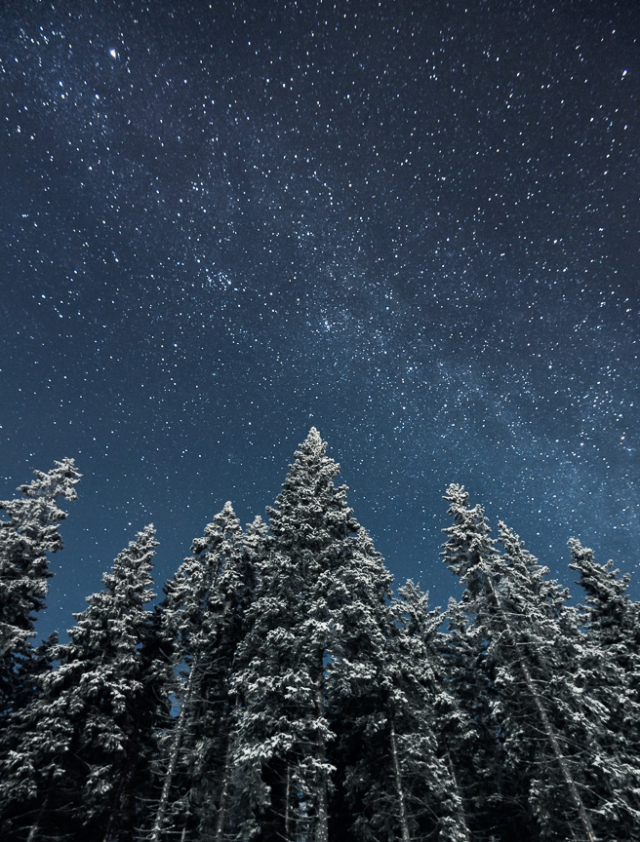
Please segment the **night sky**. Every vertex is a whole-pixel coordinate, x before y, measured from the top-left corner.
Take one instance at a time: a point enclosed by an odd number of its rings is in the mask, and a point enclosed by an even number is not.
[[[430,591],[434,606],[461,590],[438,556],[448,518],[442,495],[450,481],[464,484],[495,526],[502,517],[562,582],[572,585],[566,541],[573,536],[635,577],[632,593],[640,597],[640,422],[640,5],[598,0],[440,0],[147,2],[3,0],[0,20],[0,498],[65,456],[75,458],[83,477],[62,529],[66,548],[53,558],[49,606],[38,632],[68,628],[116,554],[150,521],[158,528],[157,589],[173,573],[205,526],[229,499],[244,524],[273,503],[298,445],[314,424],[341,465],[351,504],[400,584],[410,576]]]

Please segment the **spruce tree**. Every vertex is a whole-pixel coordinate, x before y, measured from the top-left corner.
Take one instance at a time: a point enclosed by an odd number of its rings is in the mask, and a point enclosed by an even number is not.
[[[588,634],[576,672],[581,693],[588,699],[588,711],[595,737],[586,770],[595,807],[594,826],[600,838],[614,838],[621,841],[640,838],[640,633],[638,605],[631,600],[628,594],[629,576],[621,576],[610,561],[604,565],[596,564],[592,551],[573,538],[569,543],[571,551],[571,568],[579,574],[579,583],[585,594],[585,603],[582,607],[581,621]]]
[[[40,838],[42,818],[51,804],[48,788],[48,783],[63,774],[52,747],[57,742],[53,731],[59,724],[56,718],[46,721],[47,709],[41,697],[40,689],[47,673],[51,672],[54,652],[58,643],[58,636],[55,632],[33,651],[28,664],[33,668],[32,689],[28,703],[13,712],[8,719],[2,737],[4,751],[0,760],[0,838],[5,842],[17,840],[34,840]],[[43,740],[43,728],[49,734],[46,746]],[[62,740],[62,752],[67,750],[66,742]],[[55,824],[59,831],[59,826],[56,815]]]
[[[522,798],[521,820],[527,828],[534,819],[542,839],[564,834],[571,838],[591,840],[594,836],[593,817],[589,789],[584,772],[592,736],[582,695],[574,682],[575,664],[579,660],[583,639],[578,627],[576,612],[566,605],[568,594],[556,581],[547,578],[548,571],[526,549],[519,537],[504,524],[500,523],[500,540],[505,550],[501,566],[501,581],[492,587],[495,610],[491,654],[495,669],[499,700],[496,705],[504,730],[504,746],[507,757],[507,767],[526,799]]]
[[[493,601],[489,595],[489,583],[497,565],[497,551],[481,506],[469,508],[467,504],[468,496],[463,487],[453,484],[448,488],[444,499],[449,502],[448,514],[454,518],[453,525],[443,530],[447,536],[442,555],[446,564],[459,578],[465,588],[460,603],[452,601],[449,606],[450,633],[446,650],[450,683],[459,712],[458,725],[473,723],[471,730],[463,726],[465,748],[472,749],[471,753],[461,752],[460,735],[454,727],[451,732],[450,756],[455,765],[453,772],[458,779],[474,839],[489,840],[506,836],[512,820],[512,794],[503,790],[510,785],[505,778],[504,755],[500,739],[500,726],[496,716],[496,689],[489,649],[491,637],[486,624],[493,609]],[[494,809],[500,803],[500,810]]]
[[[405,820],[400,826],[402,842],[414,839],[434,838],[444,842],[470,842],[471,838],[466,816],[463,796],[457,781],[448,747],[440,740],[444,724],[451,716],[455,704],[445,681],[438,630],[444,618],[439,609],[428,610],[428,595],[410,580],[399,592],[399,598],[394,601],[394,612],[397,618],[392,643],[391,677],[393,690],[389,715],[394,789],[398,794],[403,793],[402,803]]]
[[[329,723],[336,736],[328,753],[336,769],[330,829],[331,840],[371,838],[398,838],[406,842],[434,835],[443,840],[467,840],[459,820],[460,808],[449,769],[439,756],[435,728],[435,705],[437,693],[435,631],[443,619],[438,611],[429,612],[426,607],[427,598],[415,585],[409,584],[400,592],[402,598],[391,602],[390,588],[392,577],[363,527],[352,541],[350,555],[338,578],[344,590],[344,603],[337,613],[340,635],[328,672]]]
[[[191,557],[186,559],[166,588],[166,597],[160,609],[165,638],[173,641],[173,664],[183,672],[184,680],[176,689],[180,702],[180,712],[165,737],[159,778],[160,792],[151,833],[152,841],[172,838],[173,832],[181,832],[183,839],[209,839],[221,842],[228,827],[239,821],[231,807],[235,797],[233,755],[236,699],[230,688],[236,650],[244,632],[246,612],[250,602],[253,583],[253,559],[245,550],[240,524],[229,501],[207,526],[203,537],[193,540]],[[250,530],[251,542],[260,531],[259,523]]]
[[[389,720],[390,677],[388,671],[394,618],[390,606],[392,577],[366,530],[361,526],[356,536],[350,540],[350,553],[338,580],[343,591],[336,617],[339,634],[328,671],[328,698],[327,713],[331,729],[335,737],[329,745],[329,757],[336,770],[330,804],[330,839],[337,841],[363,837],[378,832],[383,823],[398,826],[402,811],[399,801],[392,796],[384,805],[380,803],[380,791],[391,787]]]
[[[483,665],[484,648],[481,633],[471,624],[462,604],[451,598],[446,612],[447,632],[439,634],[437,644],[441,669],[441,684],[435,703],[437,717],[436,728],[440,753],[450,772],[453,792],[460,805],[459,821],[463,829],[473,840],[495,839],[491,805],[492,794],[495,789],[497,747],[491,687]]]
[[[544,584],[535,559],[526,552],[518,538],[501,524],[501,538],[506,548],[506,558],[498,555],[481,507],[468,508],[466,491],[454,484],[447,493],[454,525],[445,530],[449,536],[444,549],[445,560],[467,586],[461,603],[479,635],[480,647],[478,661],[492,698],[490,709],[494,720],[489,726],[495,735],[494,780],[498,783],[488,801],[501,804],[500,835],[531,835],[534,820],[543,839],[560,834],[590,842],[595,839],[582,773],[584,758],[578,746],[590,738],[588,725],[570,670],[571,657],[579,651],[580,637],[572,612],[563,607],[559,589]]]
[[[310,719],[315,706],[312,675],[306,665],[300,631],[304,618],[305,583],[296,564],[289,557],[272,552],[258,567],[258,582],[254,601],[248,612],[249,632],[239,647],[238,668],[232,687],[242,700],[238,733],[237,761],[244,783],[244,801],[250,809],[243,828],[243,836],[271,842],[271,840],[294,838],[308,818],[302,804],[303,764],[310,752],[314,736],[311,732]]]
[[[337,618],[346,598],[340,578],[351,553],[350,539],[359,528],[346,501],[346,488],[333,485],[340,467],[326,455],[326,445],[314,427],[298,451],[274,507],[268,509],[272,536],[265,558],[259,563],[256,598],[249,612],[249,631],[239,649],[240,670],[234,684],[242,701],[237,760],[243,765],[256,797],[254,828],[262,842],[296,837],[328,842],[328,805],[332,768],[328,758],[329,743],[334,737],[327,720],[327,667],[339,647],[340,630]]]
[[[111,572],[103,576],[104,589],[88,598],[89,608],[74,616],[77,623],[69,632],[70,642],[54,647],[52,655],[60,665],[41,680],[41,693],[23,713],[25,725],[21,742],[7,760],[1,794],[4,802],[22,801],[23,817],[13,822],[15,838],[27,840],[89,838],[111,842],[130,840],[140,817],[136,814],[137,798],[143,791],[153,746],[154,709],[166,704],[161,687],[150,688],[155,672],[143,654],[148,639],[150,614],[144,607],[154,596],[150,589],[152,560],[156,544],[153,527],[149,526],[116,558]]]
[[[35,672],[30,661],[34,656],[30,640],[35,636],[34,624],[37,613],[44,608],[48,588],[47,581],[51,574],[47,554],[59,551],[63,545],[58,529],[59,523],[68,516],[57,505],[57,499],[76,500],[77,496],[74,486],[81,478],[72,459],[64,459],[47,473],[36,471],[36,479],[18,489],[24,496],[10,501],[0,501],[0,513],[5,513],[6,519],[0,519],[0,731],[10,728],[7,717],[29,701]]]

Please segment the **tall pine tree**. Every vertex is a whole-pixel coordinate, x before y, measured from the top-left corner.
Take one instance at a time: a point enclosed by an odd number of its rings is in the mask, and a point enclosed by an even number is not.
[[[442,840],[467,840],[449,768],[439,755],[435,727],[437,693],[441,692],[434,635],[443,618],[438,611],[429,612],[426,607],[427,597],[412,583],[401,590],[401,599],[390,602],[391,575],[363,527],[352,541],[351,553],[338,578],[344,590],[344,603],[337,613],[340,635],[328,676],[330,725],[336,736],[328,753],[336,769],[336,785],[331,805],[330,839],[397,838],[407,842],[432,836]]]
[[[245,552],[241,526],[228,502],[206,527],[204,536],[193,541],[191,558],[186,559],[166,588],[166,597],[160,609],[165,638],[173,641],[173,663],[184,673],[184,680],[177,689],[181,708],[165,738],[159,778],[160,793],[150,838],[156,842],[180,832],[184,840],[205,838],[221,842],[228,826],[239,818],[230,815],[233,793],[233,741],[236,713],[236,699],[230,688],[236,650],[244,632],[246,611],[250,603],[253,584],[253,561],[250,553]],[[250,530],[251,540],[261,530],[258,524]]]
[[[28,702],[32,689],[33,671],[31,638],[35,635],[34,623],[37,613],[44,608],[48,588],[47,580],[51,576],[47,554],[59,551],[63,545],[58,529],[61,521],[68,516],[58,507],[57,501],[60,497],[70,501],[78,498],[74,487],[80,478],[73,459],[64,459],[47,473],[36,471],[36,479],[18,489],[24,496],[10,501],[0,501],[0,518],[2,513],[7,517],[0,520],[0,730],[9,727],[5,718]]]
[[[488,595],[490,576],[495,571],[497,555],[495,545],[481,507],[468,508],[468,493],[460,486],[453,484],[448,488],[444,499],[449,502],[448,514],[453,517],[453,525],[443,530],[447,536],[442,553],[444,561],[465,587],[461,601],[449,605],[450,634],[446,653],[452,690],[456,693],[456,703],[460,709],[459,724],[472,722],[474,739],[467,730],[464,747],[473,750],[468,754],[458,752],[455,728],[452,734],[451,758],[458,765],[454,772],[460,782],[474,839],[487,840],[505,837],[512,822],[511,794],[503,792],[509,785],[504,772],[504,754],[499,737],[500,727],[495,714],[496,692],[494,676],[489,655],[490,635],[486,622],[492,610],[492,601]]]
[[[579,630],[575,611],[567,606],[567,591],[556,582],[546,578],[548,571],[527,551],[519,537],[504,524],[500,523],[500,539],[506,553],[500,559],[500,581],[491,580],[491,596],[494,605],[491,656],[494,666],[499,699],[496,705],[503,726],[507,768],[527,798],[521,798],[523,820],[528,828],[526,806],[542,838],[554,838],[559,834],[582,840],[593,840],[594,832],[589,790],[584,773],[591,736],[582,695],[574,682],[575,666],[581,651],[583,638]]]
[[[59,664],[56,670],[42,678],[40,693],[23,713],[25,724],[22,741],[6,760],[0,796],[4,804],[20,803],[22,814],[14,817],[11,838],[32,840],[89,838],[104,842],[131,840],[139,818],[136,812],[138,795],[144,794],[153,745],[153,732],[157,710],[166,704],[161,687],[150,687],[156,673],[143,654],[149,633],[151,614],[143,607],[153,598],[151,577],[152,559],[156,544],[153,527],[149,526],[116,558],[111,572],[103,576],[104,589],[88,598],[89,608],[74,616],[77,623],[69,632],[70,642],[56,646],[52,654]]]
[[[314,427],[298,451],[274,508],[269,509],[272,538],[265,558],[258,566],[257,595],[250,611],[250,629],[239,649],[240,669],[235,685],[242,701],[238,754],[239,761],[256,781],[255,827],[258,839],[269,842],[294,836],[328,842],[328,807],[332,768],[328,760],[329,743],[334,737],[327,720],[327,667],[339,647],[340,630],[337,618],[346,598],[340,577],[352,551],[349,539],[359,528],[346,501],[346,488],[333,485],[340,467],[326,455],[326,445]]]
[[[540,587],[541,577],[534,575],[536,563],[513,534],[501,526],[507,557],[498,555],[481,507],[468,508],[465,489],[453,484],[446,494],[455,523],[444,531],[449,535],[443,551],[445,560],[467,586],[461,602],[479,639],[478,667],[483,671],[491,700],[489,728],[494,737],[493,777],[497,784],[486,803],[500,803],[500,836],[532,835],[532,813],[543,838],[563,833],[572,838],[593,842],[595,837],[583,784],[580,759],[574,748],[579,735],[588,740],[588,730],[569,668],[571,647],[575,653],[581,642],[570,612],[563,609],[556,622],[550,611],[552,589]],[[564,640],[561,634],[560,620],[564,623]]]
[[[393,638],[391,673],[393,690],[390,708],[390,739],[394,786],[396,793],[403,794],[402,803],[405,819],[400,826],[402,842],[433,837],[443,842],[471,842],[462,793],[458,785],[447,748],[440,740],[443,725],[453,709],[453,700],[447,687],[443,673],[438,631],[443,619],[440,609],[428,610],[428,596],[413,583],[409,581],[399,592],[399,598],[394,601],[394,612],[397,618]]]
[[[594,825],[600,838],[614,838],[619,841],[640,839],[640,611],[628,594],[629,576],[621,576],[610,561],[604,565],[596,564],[592,551],[573,538],[569,543],[571,551],[571,568],[579,574],[579,583],[586,596],[581,619],[588,636],[576,671],[581,692],[588,700],[588,710],[595,736],[587,768],[591,792],[596,794]]]

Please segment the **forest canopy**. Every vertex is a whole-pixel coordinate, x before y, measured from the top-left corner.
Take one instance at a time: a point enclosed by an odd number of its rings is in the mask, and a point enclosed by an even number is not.
[[[69,458],[19,488],[18,498],[0,502],[0,836],[3,841],[204,842],[282,842],[426,841],[467,842],[636,840],[640,838],[640,609],[628,594],[628,579],[575,539],[569,540],[570,566],[581,590],[579,606],[502,521],[494,538],[483,510],[460,485],[449,485],[444,498],[449,517],[441,559],[463,586],[462,596],[443,609],[429,607],[427,595],[411,580],[392,592],[392,575],[347,501],[347,487],[334,484],[340,470],[315,427],[298,449],[275,503],[243,530],[230,502],[206,525],[156,602],[152,575],[156,538],[149,524],[120,553],[62,644],[55,635],[34,646],[37,615],[46,605],[50,555],[62,549],[61,526],[81,475]]]

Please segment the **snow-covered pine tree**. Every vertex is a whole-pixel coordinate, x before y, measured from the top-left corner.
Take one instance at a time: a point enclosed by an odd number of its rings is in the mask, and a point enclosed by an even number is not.
[[[493,608],[493,602],[488,596],[489,572],[495,574],[498,554],[481,506],[470,509],[467,504],[468,495],[462,486],[451,484],[444,498],[449,502],[448,514],[454,518],[453,525],[443,530],[447,536],[442,553],[443,559],[465,587],[461,601],[449,603],[449,633],[444,653],[450,687],[454,695],[461,733],[455,728],[450,731],[448,750],[454,766],[453,773],[458,781],[473,839],[482,841],[508,837],[513,820],[511,815],[513,799],[504,772],[504,755],[499,737],[500,727],[495,715],[496,691],[492,667],[488,654],[490,636],[486,621]]]
[[[238,756],[248,780],[256,781],[255,831],[262,842],[296,838],[328,842],[328,801],[332,765],[327,760],[328,744],[333,737],[326,716],[327,666],[339,646],[340,630],[336,619],[345,599],[340,577],[352,550],[348,540],[359,528],[346,501],[346,488],[333,485],[340,466],[326,456],[326,445],[314,427],[298,450],[274,507],[268,509],[273,537],[266,557],[259,563],[256,598],[249,612],[250,629],[239,649],[240,670],[234,684],[242,701]]]
[[[305,583],[297,565],[287,556],[273,552],[257,566],[258,580],[254,601],[248,612],[249,631],[238,649],[238,667],[232,686],[241,701],[236,760],[243,782],[243,801],[249,809],[240,838],[249,838],[267,842],[298,838],[300,823],[307,819],[302,800],[302,773],[299,766],[311,751],[312,737],[309,721],[315,705],[313,694],[313,678],[306,665],[300,631],[304,618]]]
[[[437,754],[434,726],[435,675],[432,660],[437,656],[430,640],[442,619],[440,613],[426,611],[426,597],[412,584],[402,590],[402,599],[390,604],[391,576],[366,530],[362,527],[351,541],[352,551],[338,578],[344,590],[343,605],[335,614],[340,633],[328,673],[328,710],[330,726],[335,735],[328,752],[336,771],[335,786],[331,801],[330,839],[337,841],[367,838],[398,838],[405,842],[439,832],[441,840],[464,840],[457,827],[459,806],[455,798],[450,773]]]
[[[53,652],[58,643],[58,635],[54,631],[39,647],[35,648],[27,661],[32,672],[30,687],[34,688],[27,703],[11,713],[2,732],[3,751],[0,760],[0,838],[5,842],[37,838],[44,801],[37,799],[43,787],[39,787],[39,782],[46,781],[56,769],[55,761],[49,764],[49,755],[42,750],[42,736],[39,732],[34,743],[33,730],[43,708],[39,689],[46,674],[52,670]]]
[[[244,633],[245,614],[250,602],[253,583],[253,560],[256,538],[262,531],[259,523],[250,528],[247,539],[251,551],[245,551],[241,526],[228,501],[222,510],[205,529],[204,536],[193,541],[191,558],[186,559],[166,588],[166,597],[160,608],[165,639],[173,641],[173,663],[184,672],[184,681],[177,689],[181,709],[165,737],[159,779],[159,798],[150,835],[153,842],[172,838],[177,831],[183,840],[208,839],[223,842],[227,827],[239,821],[231,807],[235,792],[232,756],[236,701],[230,685],[236,648]]]
[[[434,838],[442,842],[471,842],[464,800],[446,744],[439,740],[446,722],[453,717],[454,703],[444,678],[439,631],[444,617],[439,609],[428,610],[428,595],[410,580],[399,592],[399,597],[394,602],[394,612],[397,619],[392,640],[393,645],[391,666],[392,692],[389,717],[395,792],[403,794],[402,802],[406,819],[400,826],[402,842],[414,839]]]
[[[487,839],[495,840],[494,827],[495,821],[490,799],[495,790],[496,767],[500,767],[495,731],[495,720],[491,710],[492,700],[491,686],[483,666],[484,647],[481,634],[475,626],[470,625],[469,617],[460,603],[451,597],[446,614],[448,630],[439,634],[437,642],[441,666],[440,687],[435,699],[437,735],[440,755],[449,769],[453,785],[452,790],[460,805],[459,821],[463,832],[476,842]]]
[[[0,730],[7,736],[8,725],[6,718],[29,701],[33,685],[34,671],[29,662],[33,655],[30,639],[35,635],[34,626],[36,613],[44,608],[47,591],[47,579],[51,576],[47,554],[62,549],[62,540],[58,531],[59,523],[68,516],[57,505],[57,499],[76,500],[77,496],[74,486],[81,478],[72,459],[64,459],[47,473],[36,471],[36,479],[18,489],[24,496],[10,501],[0,501],[0,512],[7,516],[0,520]],[[5,752],[10,747],[3,740]]]
[[[327,715],[334,738],[328,748],[328,755],[336,771],[330,801],[329,835],[333,842],[363,838],[378,830],[383,824],[398,827],[401,822],[402,809],[398,799],[393,796],[382,805],[379,797],[380,791],[393,791],[388,702],[391,688],[388,666],[394,618],[390,606],[392,577],[366,530],[361,527],[355,537],[347,539],[352,548],[339,574],[339,584],[343,591],[335,618],[340,635],[329,665],[327,680]]]
[[[468,495],[459,485],[448,488],[449,513],[454,517],[454,525],[445,530],[448,535],[443,558],[467,586],[461,603],[473,627],[479,632],[483,648],[479,663],[485,674],[492,697],[491,709],[497,720],[493,723],[498,751],[495,778],[499,784],[490,800],[500,804],[503,836],[531,836],[532,813],[543,836],[555,838],[558,834],[589,842],[596,839],[581,783],[581,764],[574,747],[589,738],[586,720],[581,714],[579,696],[571,680],[570,656],[578,650],[580,641],[572,613],[564,607],[560,589],[541,585],[542,577],[536,570],[536,562],[514,535],[501,524],[501,537],[507,556],[498,555],[481,507],[468,508]]]
[[[263,800],[264,786],[261,779],[259,764],[243,762],[240,758],[243,750],[243,740],[240,731],[244,701],[241,690],[242,682],[238,678],[245,666],[239,640],[234,661],[233,672],[229,685],[236,706],[230,758],[232,764],[231,785],[231,801],[228,812],[227,829],[228,839],[246,839],[250,831],[255,828],[256,805]],[[268,556],[271,538],[267,525],[261,516],[256,516],[252,522],[247,524],[243,539],[243,549],[251,583],[249,598],[246,607],[242,635],[242,639],[252,627],[251,606],[256,594],[258,579],[258,572]]]
[[[41,693],[22,714],[26,725],[21,742],[5,763],[2,787],[2,801],[22,802],[23,817],[13,821],[13,838],[30,840],[91,838],[97,842],[117,842],[130,838],[137,823],[136,797],[144,791],[153,743],[154,709],[165,705],[160,688],[150,688],[155,671],[141,653],[147,641],[150,613],[143,607],[153,598],[151,577],[152,559],[156,544],[153,526],[149,526],[116,558],[111,572],[103,576],[104,589],[88,598],[89,607],[75,616],[77,623],[69,632],[70,642],[56,646],[51,655],[60,663],[55,671],[41,678]]]
[[[593,822],[598,837],[615,839],[623,842],[640,839],[640,616],[637,603],[633,602],[628,593],[629,576],[621,576],[611,560],[603,566],[595,562],[593,551],[585,547],[577,540],[570,539],[571,568],[579,574],[579,583],[586,597],[581,614],[581,623],[587,634],[580,661],[574,668],[582,695],[587,699],[587,709],[595,739],[586,770],[595,807]]]
[[[532,834],[537,823],[542,838],[555,838],[559,835],[582,840],[592,840],[594,832],[589,790],[584,773],[591,738],[582,693],[575,687],[574,676],[582,645],[576,614],[566,603],[568,592],[555,581],[547,578],[548,569],[541,566],[515,533],[502,522],[498,526],[505,553],[501,558],[501,579],[491,586],[495,609],[490,656],[494,664],[499,700],[496,705],[504,731],[504,747],[507,757],[507,768],[528,796],[521,806],[528,806]]]

